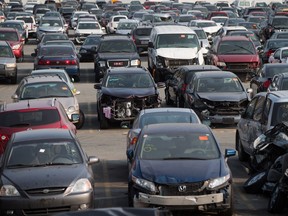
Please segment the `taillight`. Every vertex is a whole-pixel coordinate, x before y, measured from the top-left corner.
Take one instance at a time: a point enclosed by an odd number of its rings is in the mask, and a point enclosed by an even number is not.
[[[137,137],[135,137],[131,140],[130,144],[133,145],[137,143]]]
[[[45,60],[41,59],[38,61],[38,65],[49,65],[50,63],[50,61],[49,60]]]
[[[181,89],[182,92],[185,92],[187,87],[187,84],[183,83]]]
[[[270,57],[270,56],[273,52],[273,50],[269,50],[266,52],[266,56],[269,57]]]
[[[66,60],[64,63],[67,65],[76,65],[77,64],[76,60]]]
[[[268,88],[271,83],[271,80],[268,80],[264,82],[263,85],[264,88]]]

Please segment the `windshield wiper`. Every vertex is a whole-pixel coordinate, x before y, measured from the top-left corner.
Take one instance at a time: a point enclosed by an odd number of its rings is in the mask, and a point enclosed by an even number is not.
[[[8,165],[7,168],[19,168],[34,167],[38,165],[33,164],[19,164],[21,163],[17,164]]]

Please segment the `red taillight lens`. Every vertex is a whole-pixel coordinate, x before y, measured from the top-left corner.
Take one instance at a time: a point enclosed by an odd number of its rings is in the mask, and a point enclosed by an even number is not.
[[[77,64],[76,60],[66,60],[64,63],[67,65],[76,65]]]
[[[41,59],[38,61],[38,65],[49,65],[50,63],[50,61],[49,60],[45,60]]]
[[[270,50],[266,52],[266,56],[269,57],[273,52],[273,50]]]
[[[134,137],[131,141],[132,142],[129,144],[134,145],[137,143],[137,137]]]
[[[263,85],[264,88],[268,88],[271,83],[271,80],[268,80],[264,82]]]

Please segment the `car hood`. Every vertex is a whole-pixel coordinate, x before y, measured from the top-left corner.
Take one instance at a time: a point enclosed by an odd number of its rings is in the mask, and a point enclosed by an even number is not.
[[[218,61],[227,62],[258,62],[259,60],[259,59],[258,55],[254,54],[256,55],[218,55]]]
[[[139,167],[141,171],[143,178],[148,180],[159,184],[172,183],[178,183],[197,182],[201,181],[220,177],[222,172],[221,167],[223,166],[220,159],[216,159],[212,160],[153,160],[139,160]],[[181,167],[181,169],[178,168]]]
[[[63,30],[63,27],[56,26],[58,27],[39,27],[39,30],[42,31],[50,32],[61,31]]]
[[[88,177],[84,175],[86,170],[82,164],[75,164],[73,165],[69,165],[38,167],[29,168],[15,169],[7,169],[3,171],[2,179],[5,183],[5,178],[18,188],[19,186],[22,190],[26,190],[35,188],[58,187],[66,187],[70,185],[74,181],[82,177]]]
[[[247,98],[247,96],[245,92],[213,92],[209,93],[205,92],[198,92],[197,94],[199,98],[206,99],[212,101],[226,101],[237,102]]]
[[[178,59],[191,59],[196,58],[198,53],[198,49],[196,48],[161,48],[157,49],[157,55],[165,58]]]
[[[120,52],[116,53],[99,53],[98,55],[100,59],[110,59],[108,60],[117,59],[140,59],[139,55],[137,54],[139,53],[127,53]]]
[[[141,97],[144,97],[156,94],[157,92],[156,88],[153,87],[149,88],[108,88],[102,87],[102,93],[106,95],[109,95],[114,97],[123,98]]]

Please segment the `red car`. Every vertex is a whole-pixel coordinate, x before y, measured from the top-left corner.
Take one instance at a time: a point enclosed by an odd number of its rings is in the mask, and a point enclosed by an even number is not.
[[[223,70],[231,71],[235,73],[242,78],[244,74],[245,80],[247,73],[255,73],[260,67],[260,59],[257,51],[253,42],[250,38],[243,36],[224,36],[215,42],[210,49],[207,54],[207,58],[208,64],[216,66]]]
[[[76,128],[74,124],[70,122],[62,105],[59,101],[54,98],[52,99],[26,100],[21,101],[14,103],[2,104],[0,112],[0,156],[4,152],[7,143],[13,133],[15,132],[27,130],[49,128],[55,128],[70,129],[76,135]],[[73,116],[76,118],[78,116]]]
[[[13,28],[0,28],[0,40],[2,41],[6,41],[9,43],[18,62],[22,62],[24,57],[24,38],[22,38],[17,30]]]

